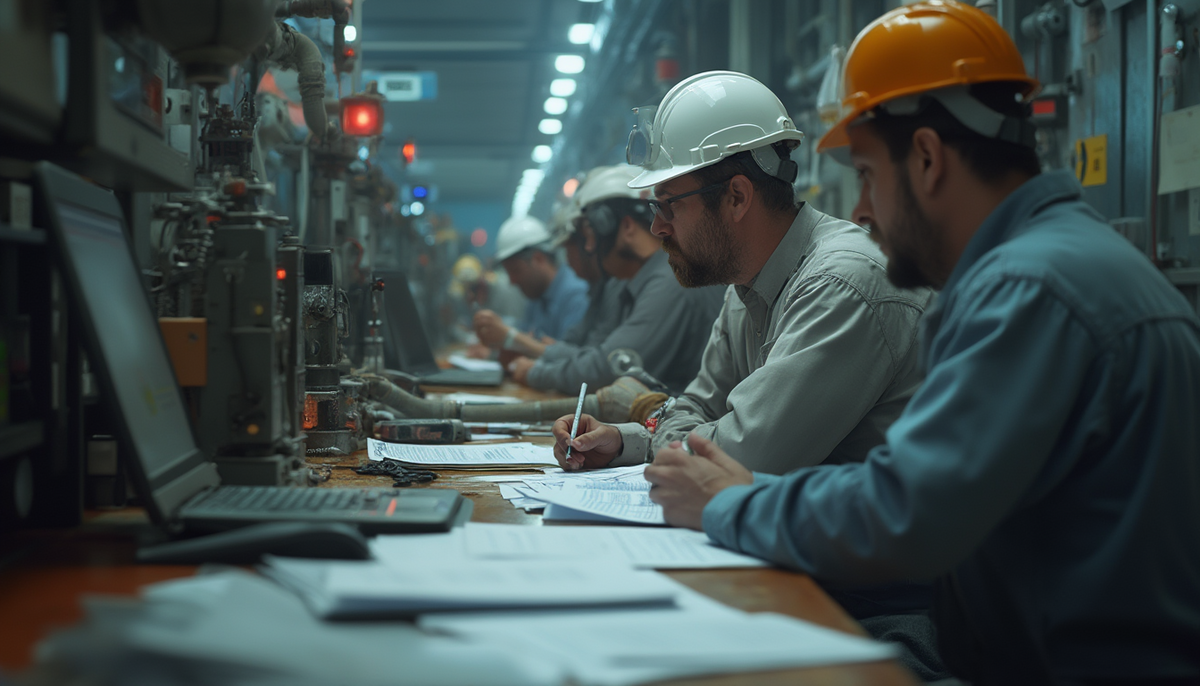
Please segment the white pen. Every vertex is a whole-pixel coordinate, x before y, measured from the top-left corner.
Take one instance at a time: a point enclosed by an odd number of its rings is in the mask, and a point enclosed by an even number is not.
[[[587,387],[586,382],[582,383],[572,425],[565,459],[569,459],[571,454],[572,444],[576,437],[577,429],[579,424]]]

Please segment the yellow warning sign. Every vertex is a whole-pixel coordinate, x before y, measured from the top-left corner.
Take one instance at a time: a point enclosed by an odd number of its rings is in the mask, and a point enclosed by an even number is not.
[[[1075,144],[1075,173],[1082,186],[1087,187],[1107,184],[1107,135],[1103,134],[1085,139],[1077,140]]]

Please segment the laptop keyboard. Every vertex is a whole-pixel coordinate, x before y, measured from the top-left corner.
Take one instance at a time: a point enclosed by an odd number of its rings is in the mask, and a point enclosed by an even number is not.
[[[357,511],[363,503],[364,491],[359,489],[291,488],[268,486],[220,486],[194,504],[206,509],[211,508],[235,512],[302,512],[325,511]]]

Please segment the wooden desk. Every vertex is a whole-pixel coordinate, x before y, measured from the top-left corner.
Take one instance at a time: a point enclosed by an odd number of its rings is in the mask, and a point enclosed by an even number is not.
[[[155,582],[192,575],[196,567],[135,564],[136,537],[150,529],[144,511],[129,509],[114,512],[90,513],[87,523],[78,530],[25,532],[0,539],[0,671],[11,673],[31,666],[34,645],[51,632],[78,622],[84,616],[79,599],[92,594],[135,595],[140,587]],[[772,611],[801,618],[833,629],[863,635],[862,629],[807,576],[775,569],[674,571],[666,574],[692,588],[729,605],[749,612]],[[732,684],[912,685],[918,682],[896,662],[883,662],[673,681],[677,684]],[[468,478],[480,473],[442,472],[431,487],[454,487],[474,502],[473,521],[542,525],[541,516],[528,514],[501,499],[497,485]],[[361,454],[347,458],[309,460],[332,465],[334,473],[327,486],[391,486],[387,477],[360,476],[352,471],[366,456]],[[491,392],[538,399],[547,397],[533,390],[502,387]]]

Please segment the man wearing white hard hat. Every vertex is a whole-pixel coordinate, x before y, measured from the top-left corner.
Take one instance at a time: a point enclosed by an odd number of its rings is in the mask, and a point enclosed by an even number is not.
[[[572,415],[555,422],[556,455],[566,470],[641,463],[691,434],[707,438],[752,471],[778,475],[815,464],[861,462],[880,441],[922,381],[917,356],[918,322],[934,294],[928,289],[905,291],[887,281],[887,260],[864,228],[829,216],[796,201],[793,185],[797,169],[789,154],[803,139],[780,101],[765,85],[741,73],[723,71],[698,74],[677,84],[656,108],[641,108],[627,148],[628,160],[641,166],[630,187],[653,188],[654,234],[662,239],[677,278],[685,286],[729,284],[723,308],[709,336],[700,372],[653,431],[636,423],[608,426],[584,415],[570,461],[564,459]],[[943,675],[923,611],[930,603],[928,585],[897,585],[840,592],[835,597],[872,632],[904,642],[915,657],[904,662],[926,679]]]
[[[558,264],[555,241],[549,229],[537,219],[528,216],[509,218],[500,228],[497,238],[496,258],[504,268],[511,281],[529,301],[522,318],[515,326],[509,326],[491,310],[481,310],[474,315],[474,329],[482,344],[494,350],[537,357],[543,352],[547,339],[558,339],[581,319],[588,303],[588,286],[568,266]]]
[[[789,154],[803,139],[777,97],[761,83],[741,73],[723,71],[695,75],[674,86],[658,108],[641,108],[628,147],[629,160],[642,165],[629,186],[654,189],[654,234],[662,238],[676,276],[685,285],[732,284],[705,350],[702,370],[652,434],[637,423],[607,427],[589,417],[582,420],[569,469],[638,463],[692,431],[711,439],[753,471],[777,474],[824,462],[861,461],[899,414],[920,382],[916,353],[917,322],[933,294],[928,290],[902,291],[886,281],[886,260],[864,229],[796,202],[792,185],[797,169]]]
[[[633,351],[640,359],[642,369],[669,388],[682,389],[698,372],[703,345],[721,304],[721,291],[714,288],[686,289],[675,279],[660,240],[649,231],[653,216],[643,194],[627,185],[641,170],[626,164],[593,170],[574,196],[577,212],[567,247],[569,261],[580,263],[585,276],[596,274],[621,281],[603,294],[617,297],[617,325],[599,342],[589,345],[551,345],[538,361],[517,359],[512,366],[514,378],[536,388],[554,389],[564,393],[577,393],[582,382],[597,387],[612,383],[619,375],[608,359],[617,351]]]

